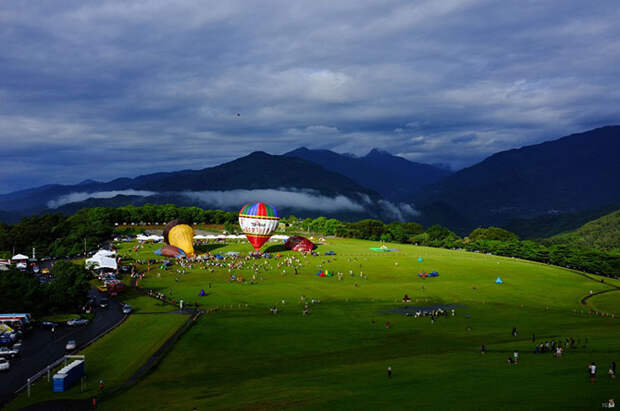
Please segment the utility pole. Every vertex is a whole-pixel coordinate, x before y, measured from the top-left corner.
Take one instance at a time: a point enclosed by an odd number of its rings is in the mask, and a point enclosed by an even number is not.
[[[86,238],[84,238],[84,255],[86,255]]]

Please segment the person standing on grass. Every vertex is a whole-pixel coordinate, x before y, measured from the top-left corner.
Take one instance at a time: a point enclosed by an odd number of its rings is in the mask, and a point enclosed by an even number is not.
[[[92,401],[93,410],[94,409],[98,408],[97,407],[97,401],[96,396],[93,396]]]
[[[591,362],[589,366],[588,367],[590,379],[591,383],[594,383],[596,378],[596,366],[595,362]]]
[[[612,361],[610,364],[609,374],[611,378],[611,379],[615,379],[616,373],[616,365],[615,361]]]
[[[388,366],[387,369],[387,374],[388,378],[391,378],[392,376],[392,371],[391,366]]]
[[[518,364],[519,355],[517,351],[514,351],[513,355],[514,359],[514,363],[517,364]]]
[[[99,386],[100,392],[102,392],[104,387],[104,383],[102,379],[100,379],[99,382]]]

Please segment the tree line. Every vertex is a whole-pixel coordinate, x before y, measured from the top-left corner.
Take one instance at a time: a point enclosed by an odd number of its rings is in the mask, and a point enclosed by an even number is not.
[[[288,216],[280,220],[283,230],[288,233],[311,233],[369,240],[413,244],[471,251],[525,259],[577,269],[592,273],[620,275],[620,257],[617,252],[559,244],[547,244],[536,241],[523,241],[515,234],[504,229],[495,227],[477,228],[467,236],[460,237],[446,227],[435,225],[426,228],[415,222],[393,222],[387,223],[374,219],[347,222],[325,217],[300,219],[295,216]],[[127,206],[115,208],[101,207],[83,209],[71,216],[52,214],[24,218],[14,225],[0,224],[0,254],[6,258],[14,251],[27,252],[35,246],[39,256],[59,257],[80,254],[98,247],[115,235],[140,233],[142,229],[130,224],[142,225],[161,224],[179,218],[189,223],[222,225],[227,232],[240,232],[237,213],[218,210],[207,210],[196,207],[180,207],[170,204],[158,205],[146,204],[142,206]]]
[[[0,276],[0,312],[29,312],[36,315],[80,312],[81,307],[86,304],[90,287],[88,272],[82,267],[67,261],[57,261],[53,270],[54,279],[46,283],[41,283],[38,278],[28,275],[14,268],[2,272]]]

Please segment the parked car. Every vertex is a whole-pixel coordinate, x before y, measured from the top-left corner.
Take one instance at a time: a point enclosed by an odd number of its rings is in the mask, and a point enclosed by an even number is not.
[[[0,335],[0,346],[7,346],[12,344],[13,343],[13,339],[10,337],[9,333],[5,333]]]
[[[41,326],[49,328],[54,328],[58,326],[58,323],[50,321],[43,321],[42,323],[41,321]]]
[[[67,325],[72,326],[81,326],[86,325],[90,322],[89,321],[88,319],[82,319],[76,318],[78,319],[73,319],[66,322]]]
[[[8,359],[1,357],[0,358],[0,371],[8,371],[10,368],[10,364]]]
[[[330,251],[325,252],[324,255],[331,255],[329,256],[333,255],[337,255],[336,254],[335,252],[330,250]]]
[[[5,347],[0,347],[0,357],[10,357],[12,358],[20,354],[20,350],[21,349],[12,347],[13,348]]]
[[[75,350],[77,345],[75,340],[69,340],[66,344],[65,349],[68,351]]]
[[[108,307],[109,303],[109,302],[108,298],[104,297],[100,299],[99,304],[101,308],[105,308]]]
[[[128,314],[131,313],[132,309],[130,305],[126,304],[123,307],[122,311],[124,314]]]

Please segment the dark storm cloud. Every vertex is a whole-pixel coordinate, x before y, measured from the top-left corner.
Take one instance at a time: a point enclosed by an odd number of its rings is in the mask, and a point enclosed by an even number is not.
[[[573,1],[511,2],[455,0],[437,1],[263,2],[258,5],[241,1],[213,2],[118,1],[70,2],[56,0],[44,2],[5,2],[0,10],[0,133],[4,163],[0,175],[0,192],[52,182],[74,183],[88,177],[102,180],[157,171],[211,166],[258,149],[277,154],[302,146],[363,154],[375,146],[423,163],[448,163],[457,168],[476,162],[493,152],[533,143],[619,121],[620,11],[615,0],[592,2]]]

